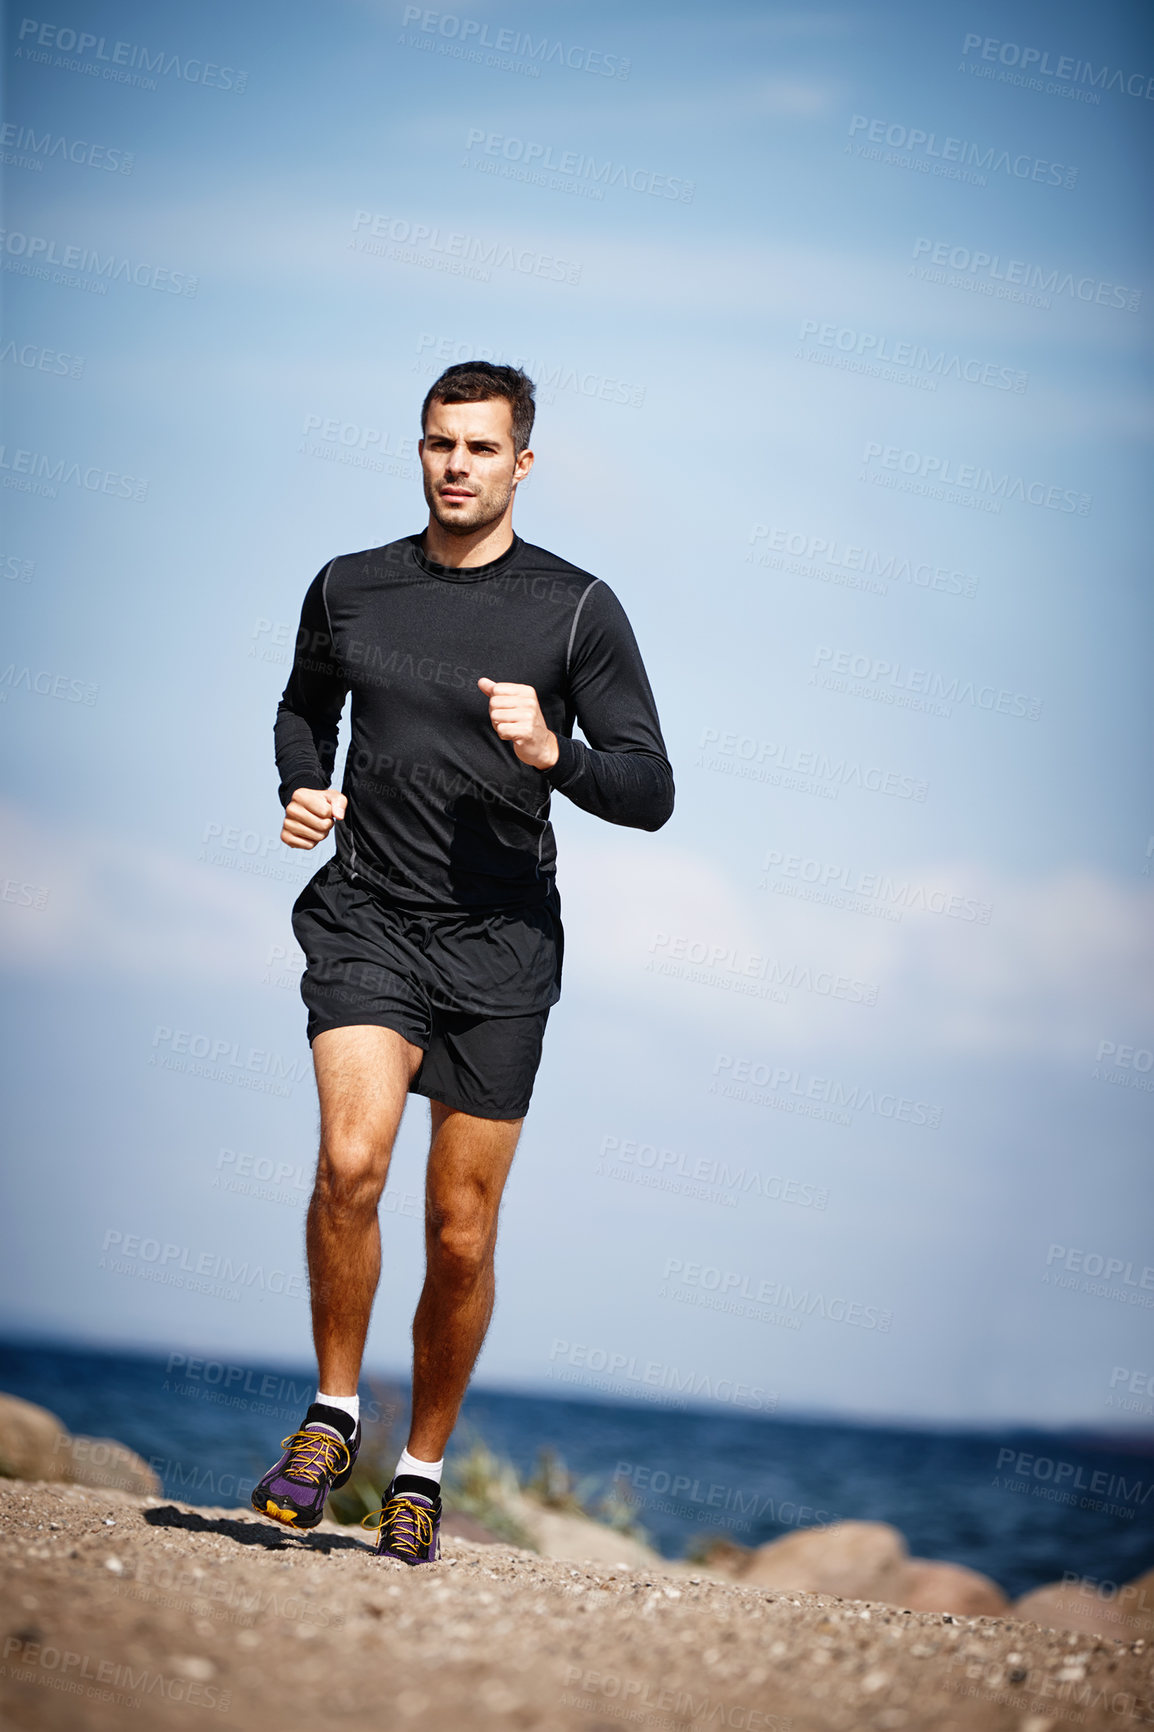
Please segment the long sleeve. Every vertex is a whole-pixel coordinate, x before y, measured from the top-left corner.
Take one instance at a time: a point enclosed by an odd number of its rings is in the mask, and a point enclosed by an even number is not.
[[[595,581],[584,594],[574,622],[569,653],[568,680],[572,711],[590,745],[571,739],[572,718],[568,717],[565,734],[558,734],[558,762],[546,773],[551,786],[588,812],[612,823],[654,831],[665,823],[673,810],[674,784],[653,695],[632,629],[617,596],[602,581]]]
[[[297,638],[293,667],[277,710],[274,732],[276,761],[280,779],[279,797],[286,808],[295,790],[302,787],[322,789],[330,786],[337,749],[339,721],[349,687],[334,654],[325,596],[325,584],[332,562],[315,577],[305,596]]]

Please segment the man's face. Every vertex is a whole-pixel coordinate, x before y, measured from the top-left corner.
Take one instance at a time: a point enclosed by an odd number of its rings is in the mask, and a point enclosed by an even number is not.
[[[509,507],[516,484],[528,474],[534,457],[528,449],[515,456],[511,406],[506,398],[493,398],[474,403],[447,404],[434,401],[429,407],[424,435],[419,444],[425,497],[434,518],[441,527],[452,534],[470,534],[499,520]]]

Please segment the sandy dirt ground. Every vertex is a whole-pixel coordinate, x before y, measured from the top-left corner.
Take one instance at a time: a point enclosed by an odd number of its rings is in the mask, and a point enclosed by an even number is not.
[[[0,1480],[0,1725],[24,1732],[111,1732],[119,1728],[374,1729],[432,1732],[497,1728],[615,1732],[624,1727],[789,1732],[977,1732],[1059,1732],[1078,1726],[1121,1732],[1154,1721],[1154,1669],[1150,1645],[1050,1631],[1004,1618],[961,1619],[824,1596],[773,1592],[693,1575],[689,1565],[636,1568],[552,1561],[515,1548],[448,1537],[437,1565],[413,1568],[374,1558],[371,1536],[330,1523],[297,1537],[243,1510],[217,1510],[71,1486]]]

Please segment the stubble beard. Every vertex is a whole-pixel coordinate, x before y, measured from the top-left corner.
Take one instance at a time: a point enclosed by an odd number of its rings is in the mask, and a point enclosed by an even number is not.
[[[423,477],[424,496],[431,512],[439,526],[448,534],[465,536],[487,527],[500,519],[507,507],[513,492],[513,486],[511,482],[502,490],[495,487],[479,491],[463,512],[459,507],[450,508],[444,505],[427,477]]]

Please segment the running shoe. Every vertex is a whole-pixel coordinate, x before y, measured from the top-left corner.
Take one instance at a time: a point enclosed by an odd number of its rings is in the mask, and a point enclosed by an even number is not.
[[[413,1489],[403,1489],[412,1476],[398,1476],[385,1491],[383,1508],[363,1518],[361,1525],[379,1531],[375,1554],[379,1557],[390,1557],[411,1566],[436,1561],[440,1554],[440,1527],[442,1508],[440,1497],[431,1498]]]
[[[301,1429],[281,1442],[285,1453],[257,1484],[250,1499],[255,1510],[273,1520],[297,1529],[308,1529],[320,1524],[329,1493],[343,1486],[350,1477],[361,1442],[361,1427],[342,1411],[314,1402],[309,1408]]]

